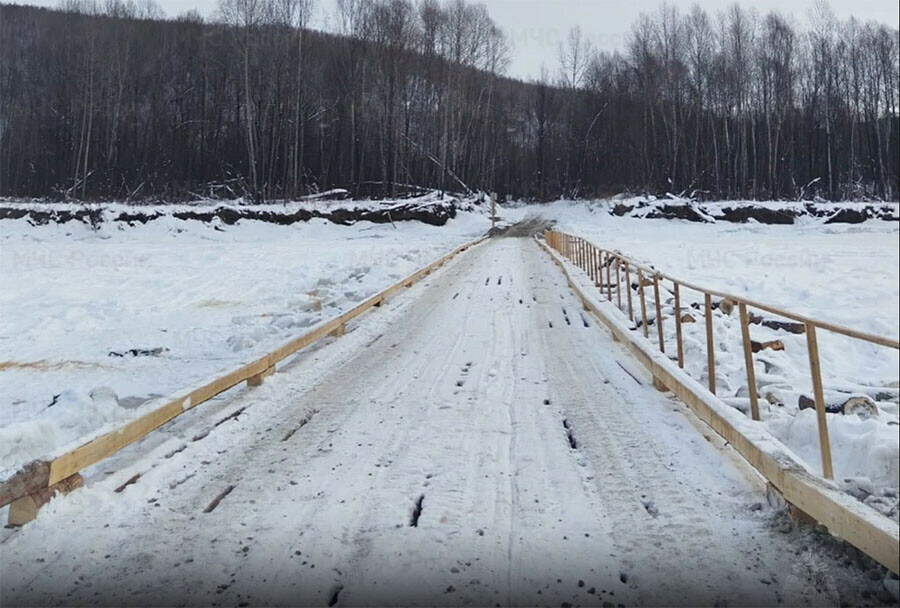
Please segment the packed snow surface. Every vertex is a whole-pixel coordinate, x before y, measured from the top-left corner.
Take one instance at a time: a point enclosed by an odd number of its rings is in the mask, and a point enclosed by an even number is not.
[[[142,403],[173,392],[261,354],[324,319],[331,318],[483,232],[490,226],[483,216],[463,212],[441,229],[415,222],[341,226],[317,219],[288,226],[245,220],[231,226],[165,217],[143,224],[104,222],[95,230],[80,221],[34,226],[23,220],[0,220],[0,471],[11,469],[78,439],[100,426],[129,419]]]

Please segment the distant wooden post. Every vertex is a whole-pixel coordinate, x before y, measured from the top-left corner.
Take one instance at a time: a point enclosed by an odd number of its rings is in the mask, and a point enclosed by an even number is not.
[[[680,368],[684,369],[684,352],[683,345],[682,322],[680,291],[680,285],[676,282],[673,281],[674,287],[676,335],[678,364]]]
[[[492,226],[492,233],[496,226],[496,213],[497,193],[493,191],[490,196],[491,198],[491,204]]]
[[[823,475],[826,479],[833,479],[833,472],[832,459],[826,414],[824,394],[817,340],[816,327],[813,323],[806,323],[806,331],[811,373],[816,407]]]
[[[749,330],[749,317],[746,304],[742,302],[739,305],[739,310],[742,334],[743,347],[745,359],[746,372],[748,383],[749,394],[751,403],[751,415],[753,420],[760,420],[755,372],[752,351],[752,345]]]
[[[661,353],[665,353],[664,331],[663,324],[659,284],[659,276],[657,272],[654,276],[654,292],[656,315],[656,319],[658,334],[659,345]]]
[[[707,293],[704,294],[705,312],[707,349],[708,384],[710,392],[716,394],[715,362],[714,339],[712,313],[712,308],[711,295]]]
[[[641,269],[638,267],[638,273],[639,291],[643,333],[645,338],[649,338],[649,331],[647,321],[647,315],[645,297],[645,292],[643,275]]]

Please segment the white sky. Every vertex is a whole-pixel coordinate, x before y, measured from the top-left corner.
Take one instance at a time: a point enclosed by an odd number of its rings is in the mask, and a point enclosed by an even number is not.
[[[641,12],[654,12],[659,6],[662,0],[481,0],[497,23],[506,30],[514,45],[510,76],[526,79],[538,76],[542,63],[552,72],[556,71],[558,43],[572,26],[579,25],[595,46],[606,49],[622,48],[628,31]],[[900,11],[896,0],[830,0],[831,7],[839,18],[844,19],[852,15],[862,20],[876,20],[895,27],[900,26]],[[744,6],[753,7],[762,14],[774,9],[793,15],[799,23],[804,23],[814,0],[754,0],[741,2]],[[157,0],[169,16],[174,16],[193,8],[205,15],[210,15],[215,9],[218,0]],[[735,0],[669,0],[685,12],[696,3],[713,15],[733,4]],[[314,27],[329,29],[336,0],[315,0],[317,6]],[[58,0],[17,0],[24,3],[55,7]]]

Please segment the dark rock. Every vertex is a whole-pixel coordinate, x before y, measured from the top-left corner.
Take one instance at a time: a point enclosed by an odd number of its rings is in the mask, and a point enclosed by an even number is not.
[[[784,209],[776,210],[763,207],[751,206],[742,206],[740,207],[726,207],[720,210],[720,214],[716,218],[735,223],[746,223],[751,219],[763,224],[767,224],[788,225],[793,224],[798,213],[792,209]]]
[[[695,207],[691,204],[663,204],[655,207],[645,216],[650,219],[679,219],[701,223],[709,223],[709,220],[699,213]]]
[[[838,223],[853,224],[857,224],[865,222],[869,218],[868,207],[861,210],[848,208],[840,209],[840,210],[831,217],[826,220],[824,224],[834,224]]]
[[[627,215],[636,207],[619,203],[613,207],[612,212],[615,215],[621,217]]]

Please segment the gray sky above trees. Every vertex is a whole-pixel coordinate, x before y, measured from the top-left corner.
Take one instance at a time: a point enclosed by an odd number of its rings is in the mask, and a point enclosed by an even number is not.
[[[510,76],[526,79],[537,78],[543,63],[553,75],[557,71],[558,57],[558,45],[571,27],[578,25],[596,48],[608,50],[622,49],[631,26],[642,12],[650,13],[658,9],[662,0],[474,0],[485,4],[494,20],[505,29],[512,43],[512,61],[508,72]],[[830,4],[836,16],[841,20],[854,16],[863,21],[875,20],[897,28],[900,23],[900,12],[896,0],[832,0]],[[814,1],[755,0],[741,3],[762,13],[775,9],[793,16],[799,25],[804,25]],[[218,0],[157,0],[170,18],[194,8],[206,17],[214,13]],[[312,26],[328,30],[333,20],[335,0],[316,0],[316,15]],[[734,0],[693,0],[672,3],[686,11],[695,3],[713,15],[734,3]],[[57,6],[57,0],[18,0],[25,3],[46,6]]]

